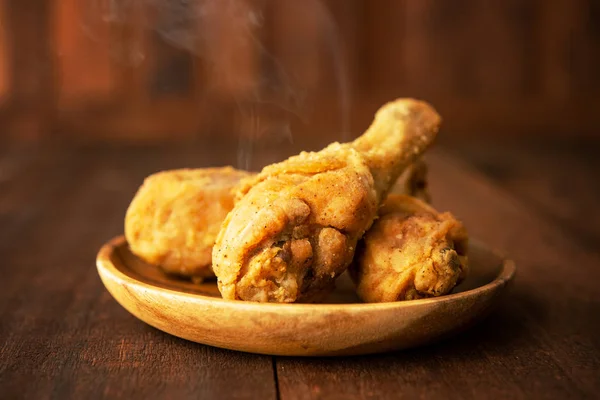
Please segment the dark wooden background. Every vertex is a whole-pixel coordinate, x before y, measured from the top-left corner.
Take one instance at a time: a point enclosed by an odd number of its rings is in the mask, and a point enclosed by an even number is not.
[[[60,1],[0,0],[0,138],[24,139],[111,140],[138,142],[193,139],[224,135],[267,136],[290,130],[296,136],[340,135],[340,131],[360,132],[381,103],[397,96],[421,96],[436,105],[445,118],[447,131],[453,135],[514,134],[597,135],[600,112],[600,2],[593,0],[442,0],[304,0],[227,0],[216,2],[201,0],[64,0]]]
[[[600,250],[600,179],[600,0],[159,0],[0,0],[0,398],[107,398],[324,399],[449,398],[534,399],[599,398],[600,389]],[[303,149],[316,149],[333,140],[359,135],[381,103],[399,96],[422,97],[436,106],[445,119],[438,147],[428,153],[434,206],[451,211],[464,222],[472,236],[511,255],[519,268],[513,287],[493,315],[466,333],[424,348],[363,357],[305,359],[244,354],[191,343],[157,331],[128,314],[105,290],[94,267],[94,256],[105,240],[122,233],[126,207],[145,176],[163,169],[225,165],[256,168]]]

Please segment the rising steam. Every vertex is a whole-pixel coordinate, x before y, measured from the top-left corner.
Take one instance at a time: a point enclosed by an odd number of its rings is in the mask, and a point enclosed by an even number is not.
[[[208,78],[205,89],[208,94],[216,96],[223,103],[235,104],[237,127],[239,131],[238,167],[248,169],[252,167],[252,157],[257,147],[270,143],[293,142],[291,125],[293,121],[309,122],[311,98],[313,88],[308,88],[290,71],[292,66],[279,59],[269,47],[268,37],[278,33],[269,31],[271,25],[269,19],[278,17],[269,13],[277,1],[281,4],[298,0],[83,0],[85,14],[82,26],[85,34],[97,40],[98,27],[103,24],[113,27],[142,27],[145,32],[154,31],[168,44],[186,51],[203,61]],[[302,0],[303,6],[311,6],[317,20],[318,37],[334,69],[333,74],[337,88],[340,114],[340,140],[348,140],[348,115],[350,104],[346,66],[340,51],[340,40],[335,23],[329,11],[319,0]],[[146,57],[142,34],[129,42],[126,48],[119,47],[118,43],[111,49],[116,60],[136,66],[143,62]]]

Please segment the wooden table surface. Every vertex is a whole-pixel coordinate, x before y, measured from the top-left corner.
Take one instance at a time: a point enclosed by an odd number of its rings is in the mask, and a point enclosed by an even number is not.
[[[274,357],[234,352],[192,343],[168,335],[135,319],[109,296],[95,270],[95,254],[104,241],[121,233],[126,206],[145,175],[162,169],[235,163],[235,153],[209,146],[154,148],[3,146],[0,152],[0,398],[75,398],[255,399],[454,398],[598,398],[600,394],[600,213],[596,212],[600,199],[599,159],[600,141],[581,144],[556,140],[498,141],[475,139],[455,143],[447,140],[429,154],[434,205],[452,211],[464,221],[471,234],[508,253],[517,263],[517,278],[508,296],[491,316],[465,333],[427,347],[380,355],[342,358],[302,358]]]

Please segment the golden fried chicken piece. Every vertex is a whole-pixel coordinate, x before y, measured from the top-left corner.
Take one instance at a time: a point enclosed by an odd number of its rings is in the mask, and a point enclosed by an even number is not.
[[[431,203],[431,196],[428,189],[428,181],[427,177],[428,173],[428,169],[427,165],[423,159],[420,159],[407,168],[397,181],[391,191],[392,193],[403,194],[415,197],[427,203]]]
[[[213,251],[213,268],[218,279],[219,288],[224,298],[268,302],[316,301],[333,287],[334,280],[347,268],[353,257],[357,241],[371,225],[380,203],[403,170],[418,158],[435,138],[440,122],[438,114],[426,103],[410,99],[402,99],[387,104],[378,111],[372,124],[365,134],[352,143],[343,144],[333,143],[320,152],[304,152],[285,161],[265,167],[256,177],[247,179],[239,190],[240,198],[223,224]]]
[[[192,277],[196,280],[213,275],[211,268],[212,248],[221,225],[227,214],[233,207],[234,200],[233,191],[241,179],[251,174],[225,166],[224,168],[186,169],[160,172],[147,177],[132,201],[127,211],[125,221],[125,234],[132,252],[149,263],[157,265],[165,272],[178,275]]]
[[[133,252],[151,264],[162,263],[161,268],[166,272],[182,276],[188,276],[196,279],[215,275],[210,267],[213,243],[220,227],[228,212],[233,208],[234,196],[239,180],[256,175],[255,174],[227,167],[208,169],[187,169],[161,172],[148,177],[129,208],[126,220],[126,234]],[[170,244],[164,243],[157,245],[154,241],[160,236],[150,230],[155,229],[142,224],[151,222],[148,217],[155,216],[155,210],[151,211],[149,207],[160,208],[165,206],[165,185],[186,185],[183,196],[176,201],[171,206],[180,217],[177,221],[178,225],[171,229],[171,236],[175,237]],[[428,196],[425,186],[426,165],[419,161],[409,167],[397,181],[394,192],[423,197]],[[198,223],[194,231],[202,240],[192,239],[193,246],[186,246],[183,235],[194,235],[183,231],[192,229],[189,218],[182,218],[187,213],[193,213],[197,218],[205,218],[205,223]],[[216,204],[220,207],[217,212],[199,202],[206,199],[207,195],[215,190],[219,200]],[[180,262],[174,261],[173,254],[181,254]],[[175,192],[169,188],[168,193],[180,193],[179,188]]]
[[[356,284],[359,297],[366,302],[386,302],[424,298],[448,294],[459,282],[465,278],[468,271],[468,261],[467,256],[468,238],[465,227],[448,212],[440,213],[425,203],[413,197],[404,195],[390,194],[379,211],[379,218],[359,243],[355,259],[350,269],[350,274]]]

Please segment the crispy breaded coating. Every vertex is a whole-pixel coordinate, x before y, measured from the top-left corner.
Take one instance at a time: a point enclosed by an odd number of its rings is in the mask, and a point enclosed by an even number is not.
[[[251,174],[225,166],[224,168],[184,169],[160,172],[147,177],[132,201],[127,211],[125,221],[125,234],[132,252],[149,263],[159,266],[165,272],[182,276],[197,278],[214,276],[211,268],[212,248],[221,225],[227,214],[233,208],[234,198],[232,192],[241,179]]]
[[[386,302],[424,298],[448,294],[459,282],[465,278],[468,271],[468,260],[467,256],[468,238],[465,227],[448,212],[440,213],[420,200],[404,195],[390,194],[379,211],[380,217],[359,243],[355,259],[350,269],[350,274],[356,284],[359,297],[366,302]]]
[[[218,279],[219,288],[224,298],[268,302],[315,301],[331,289],[336,278],[347,268],[353,257],[357,241],[371,225],[380,203],[398,177],[431,143],[435,137],[440,123],[439,115],[426,103],[410,99],[401,99],[383,106],[377,113],[374,121],[365,134],[352,143],[342,144],[334,143],[319,152],[304,152],[285,161],[265,167],[256,177],[248,179],[241,186],[239,200],[223,224],[213,251],[213,268]]]

